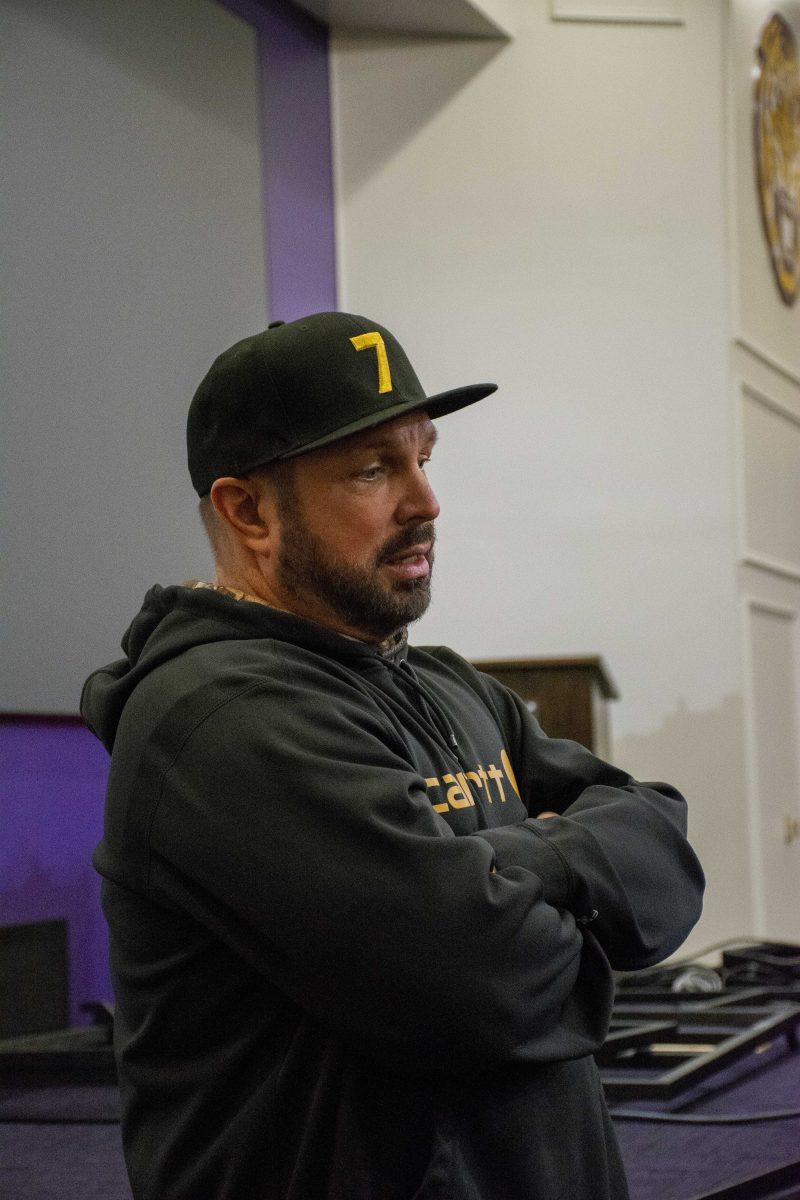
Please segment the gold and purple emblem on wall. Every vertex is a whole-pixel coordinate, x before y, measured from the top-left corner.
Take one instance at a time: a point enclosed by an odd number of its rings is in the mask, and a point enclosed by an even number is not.
[[[783,301],[790,306],[797,300],[800,281],[800,66],[797,43],[793,31],[783,16],[775,12],[763,27],[757,50],[757,64],[754,74],[754,125],[757,180],[762,220],[769,247],[774,273]]]
[[[774,13],[765,24],[758,44],[754,94],[754,132],[756,136],[756,165],[760,208],[778,288],[785,304],[793,305],[798,296],[800,277],[800,65],[798,47],[792,29],[780,13]]]

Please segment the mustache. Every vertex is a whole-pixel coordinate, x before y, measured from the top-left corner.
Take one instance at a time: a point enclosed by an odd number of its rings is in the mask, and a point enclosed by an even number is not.
[[[436,537],[435,527],[431,521],[413,529],[401,532],[385,544],[378,556],[379,563],[391,558],[405,550],[417,545],[430,542],[432,550]]]

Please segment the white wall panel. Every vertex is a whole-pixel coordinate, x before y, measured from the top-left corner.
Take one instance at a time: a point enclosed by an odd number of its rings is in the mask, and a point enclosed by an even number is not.
[[[742,433],[743,437],[746,556],[749,561],[760,560],[794,573],[800,580],[800,418],[752,389],[746,388],[743,393]]]
[[[787,823],[800,819],[800,725],[798,721],[798,683],[800,679],[800,644],[797,609],[751,599],[748,605],[751,709],[753,723],[755,819],[753,823],[756,859],[755,872],[763,930],[770,938],[800,941],[800,840],[787,836]]]

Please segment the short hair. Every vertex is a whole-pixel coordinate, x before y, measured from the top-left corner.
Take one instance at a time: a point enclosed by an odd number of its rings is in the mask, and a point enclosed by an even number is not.
[[[257,480],[263,486],[268,483],[274,488],[280,518],[288,518],[294,510],[293,460],[276,460],[250,471],[241,478]],[[214,506],[209,492],[200,498],[198,508],[202,524],[216,560],[223,558],[226,542],[224,525]]]
[[[221,533],[220,522],[209,493],[200,498],[198,509],[204,530],[216,558],[220,548],[220,537]]]

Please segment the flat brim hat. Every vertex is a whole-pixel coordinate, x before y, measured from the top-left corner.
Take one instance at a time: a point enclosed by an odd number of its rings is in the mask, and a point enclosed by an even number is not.
[[[314,314],[290,323],[275,322],[266,330],[238,342],[217,357],[194,395],[188,415],[187,436],[189,471],[198,495],[207,495],[215,479],[225,476],[241,477],[255,468],[312,450],[419,408],[435,420],[492,394],[498,386],[492,383],[471,384],[428,397],[398,340],[385,327],[358,315],[332,312]]]

